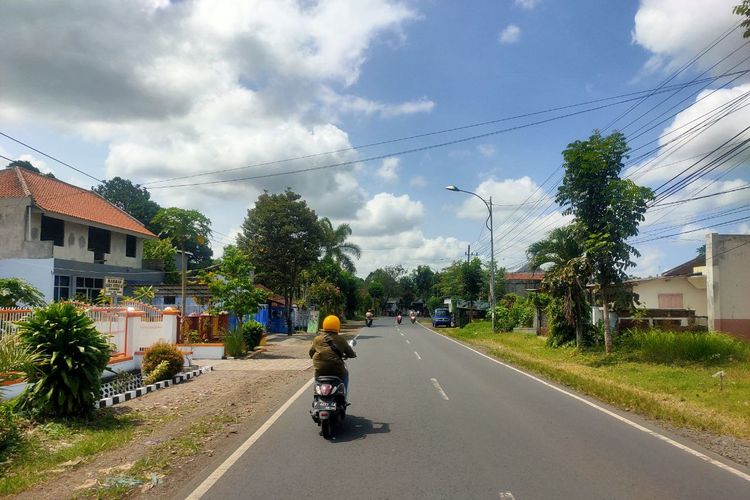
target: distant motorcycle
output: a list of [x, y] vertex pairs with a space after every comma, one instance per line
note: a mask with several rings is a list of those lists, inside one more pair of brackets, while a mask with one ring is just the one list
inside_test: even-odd
[[[330, 439], [333, 435], [335, 427], [339, 422], [343, 421], [346, 415], [346, 408], [350, 405], [347, 401], [347, 391], [342, 380], [338, 377], [334, 376], [320, 376], [315, 378], [314, 387], [314, 397], [310, 414], [314, 422], [321, 427], [323, 438]], [[353, 348], [356, 344], [356, 340], [351, 340], [350, 344]]]
[[399, 324], [400, 325], [402, 321], [402, 317], [399, 313], [396, 317], [397, 324]]
[[371, 327], [373, 322], [373, 316], [371, 312], [367, 312], [369, 313], [366, 313], [366, 317], [365, 322], [367, 327]]
[[412, 313], [411, 313], [409, 317], [412, 324], [414, 324], [416, 320], [416, 314]]

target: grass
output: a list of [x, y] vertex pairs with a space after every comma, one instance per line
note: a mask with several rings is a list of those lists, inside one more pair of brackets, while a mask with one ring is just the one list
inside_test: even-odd
[[50, 473], [60, 472], [68, 467], [72, 467], [103, 451], [122, 445], [131, 439], [141, 419], [138, 415], [133, 414], [117, 415], [108, 410], [101, 410], [94, 419], [88, 421], [72, 420], [53, 421], [34, 426], [28, 425], [23, 441], [6, 459], [0, 466], [0, 496], [18, 493], [47, 479]]
[[[643, 339], [619, 347], [616, 353], [609, 355], [597, 350], [579, 351], [574, 348], [547, 348], [544, 338], [515, 333], [492, 334], [486, 322], [476, 322], [462, 329], [439, 329], [441, 333], [480, 347], [492, 356], [509, 362], [625, 409], [674, 424], [750, 440], [750, 362], [747, 357], [748, 345], [720, 335], [705, 343], [707, 333], [700, 339], [687, 339], [685, 344], [693, 343], [697, 348], [687, 348], [667, 335], [652, 342], [659, 347], [654, 349]], [[671, 352], [665, 359], [672, 359], [671, 363], [652, 361], [655, 352]], [[725, 372], [723, 391], [718, 379], [713, 377], [720, 369]], [[700, 353], [701, 362], [690, 361], [694, 353]], [[679, 352], [687, 352], [688, 360], [681, 358]], [[677, 347], [670, 351], [664, 346], [670, 344]], [[724, 350], [728, 344], [732, 346], [728, 351]]]

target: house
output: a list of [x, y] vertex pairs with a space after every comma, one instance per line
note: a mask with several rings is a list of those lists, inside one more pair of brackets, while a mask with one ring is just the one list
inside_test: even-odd
[[697, 257], [670, 270], [658, 277], [633, 280], [628, 282], [639, 295], [639, 300], [647, 310], [650, 321], [659, 320], [666, 326], [688, 326], [692, 324], [705, 325], [712, 331], [722, 331], [750, 341], [750, 235], [722, 235], [713, 233], [706, 236], [706, 257]]
[[163, 281], [163, 272], [143, 269], [143, 240], [157, 238], [138, 221], [94, 192], [18, 167], [0, 169], [0, 277], [21, 277], [39, 289], [49, 301], [85, 296], [90, 299], [99, 295], [105, 277], [123, 277], [126, 284], [155, 284]]
[[537, 290], [541, 287], [541, 283], [545, 275], [544, 271], [537, 271], [535, 272], [521, 272], [505, 273], [504, 280], [504, 285], [505, 293], [514, 293], [522, 297], [527, 295], [531, 291]]

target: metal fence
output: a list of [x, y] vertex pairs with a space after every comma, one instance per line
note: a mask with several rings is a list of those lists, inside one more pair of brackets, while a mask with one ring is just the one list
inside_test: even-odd
[[6, 333], [11, 333], [15, 331], [16, 327], [16, 322], [24, 319], [31, 314], [32, 310], [25, 308], [5, 308], [0, 310], [0, 336]]

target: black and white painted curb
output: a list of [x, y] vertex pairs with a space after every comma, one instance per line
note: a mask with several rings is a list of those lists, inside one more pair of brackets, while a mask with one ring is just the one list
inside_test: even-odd
[[178, 384], [213, 370], [213, 366], [205, 366], [189, 372], [178, 374], [170, 380], [161, 381], [154, 384], [147, 385], [124, 393], [115, 395], [112, 397], [100, 399], [96, 408], [104, 408], [136, 398], [148, 393], [171, 386], [171, 385]]

